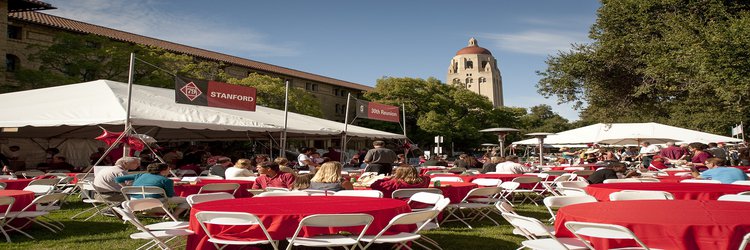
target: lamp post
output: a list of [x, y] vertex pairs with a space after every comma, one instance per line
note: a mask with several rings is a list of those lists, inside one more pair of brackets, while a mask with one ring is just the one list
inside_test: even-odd
[[500, 148], [501, 155], [499, 156], [503, 157], [505, 156], [504, 153], [504, 138], [511, 132], [516, 132], [520, 131], [518, 129], [510, 128], [490, 128], [488, 129], [481, 130], [478, 132], [493, 132], [497, 134], [498, 136], [498, 140]]
[[539, 156], [540, 166], [544, 165], [543, 164], [543, 143], [545, 138], [550, 135], [552, 135], [555, 133], [538, 132], [536, 133], [525, 134], [528, 136], [531, 136], [537, 138], [539, 142]]

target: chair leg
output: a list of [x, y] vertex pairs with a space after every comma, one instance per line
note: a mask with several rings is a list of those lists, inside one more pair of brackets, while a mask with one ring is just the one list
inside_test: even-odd
[[[10, 230], [8, 231], [15, 231], [20, 233], [26, 236], [31, 239], [36, 239], [27, 233], [17, 228], [7, 224], [4, 226], [7, 226]], [[26, 225], [28, 225], [27, 223]]]
[[5, 237], [7, 242], [10, 243], [12, 242], [9, 236], [6, 231], [5, 231], [3, 227], [4, 227], [4, 225], [0, 225], [0, 232], [2, 232], [2, 233]]

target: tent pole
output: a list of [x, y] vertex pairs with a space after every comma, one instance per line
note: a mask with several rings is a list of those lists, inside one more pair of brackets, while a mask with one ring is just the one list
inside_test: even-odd
[[[126, 128], [118, 137], [107, 149], [97, 161], [91, 166], [86, 170], [86, 173], [82, 179], [85, 179], [90, 173], [94, 168], [96, 166], [114, 149], [118, 143], [122, 142], [122, 141], [126, 134], [130, 133], [130, 128]], [[124, 145], [128, 144], [123, 142], [123, 146]]]
[[[128, 132], [131, 125], [130, 116], [131, 111], [132, 89], [134, 74], [134, 69], [135, 55], [134, 53], [130, 53], [129, 71], [128, 76], [128, 87], [126, 115], [125, 123], [124, 134]], [[130, 156], [130, 148], [128, 144], [123, 144], [123, 156]]]
[[[402, 103], [402, 117], [403, 127], [404, 143], [405, 145], [408, 141], [406, 127], [405, 109], [405, 105], [406, 104]], [[407, 165], [409, 161], [409, 156], [408, 152], [410, 151], [410, 148], [405, 148], [404, 151], [404, 160], [405, 158]]]
[[[347, 103], [345, 113], [345, 115], [344, 130], [342, 134], [341, 145], [341, 150], [342, 156], [346, 154], [347, 135], [346, 135], [348, 127], [349, 107], [350, 105], [351, 93], [348, 93], [347, 98]], [[345, 159], [341, 159], [342, 163]]]
[[284, 121], [284, 129], [280, 137], [280, 149], [279, 156], [281, 157], [285, 157], [285, 151], [287, 143], [287, 137], [288, 115], [288, 109], [289, 87], [289, 80], [285, 80], [285, 92]]

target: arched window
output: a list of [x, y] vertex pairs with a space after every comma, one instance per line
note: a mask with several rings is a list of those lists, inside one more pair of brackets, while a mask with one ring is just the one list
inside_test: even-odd
[[466, 78], [466, 87], [469, 88], [472, 86], [473, 80], [472, 78]]
[[465, 69], [473, 69], [473, 61], [466, 61], [465, 64]]
[[478, 81], [478, 83], [481, 83], [479, 84], [484, 83], [486, 82], [486, 78], [482, 77], [480, 77]]
[[456, 78], [454, 78], [452, 82], [454, 85], [459, 85], [460, 83], [460, 79]]
[[16, 56], [12, 54], [6, 54], [6, 72], [14, 72], [20, 69], [20, 59]]

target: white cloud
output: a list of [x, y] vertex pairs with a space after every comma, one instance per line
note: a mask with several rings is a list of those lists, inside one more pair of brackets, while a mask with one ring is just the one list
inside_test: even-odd
[[80, 21], [116, 29], [178, 43], [200, 48], [248, 57], [294, 56], [300, 54], [295, 48], [297, 44], [290, 43], [278, 44], [271, 42], [267, 36], [251, 29], [237, 25], [228, 26], [199, 15], [197, 16], [171, 13], [167, 11], [170, 7], [157, 8], [161, 5], [168, 5], [173, 3], [161, 1], [146, 0], [134, 1], [117, 1], [83, 0], [74, 1], [50, 0], [50, 4], [59, 8], [56, 10], [46, 11], [47, 13]]
[[481, 35], [482, 38], [490, 40], [491, 44], [500, 49], [513, 52], [538, 55], [546, 55], [555, 54], [559, 51], [566, 51], [571, 49], [571, 44], [576, 43], [584, 43], [589, 42], [586, 32], [570, 32], [542, 30], [526, 30], [517, 33], [485, 34]]

